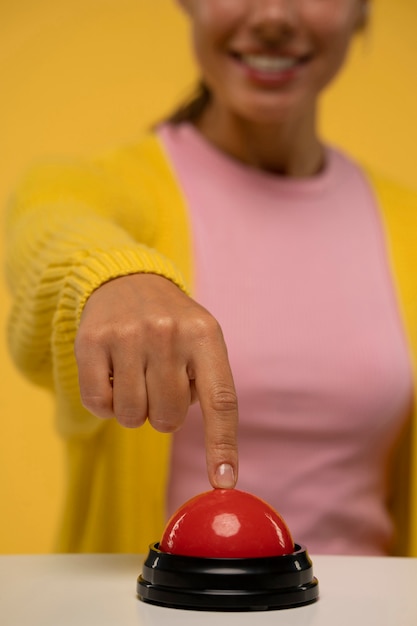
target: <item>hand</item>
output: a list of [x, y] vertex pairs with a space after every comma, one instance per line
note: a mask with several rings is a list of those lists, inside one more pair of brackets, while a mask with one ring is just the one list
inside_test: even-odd
[[183, 425], [190, 403], [200, 401], [204, 422], [208, 476], [213, 487], [231, 488], [235, 486], [237, 475], [237, 399], [225, 344], [219, 324], [208, 312], [167, 279], [153, 274], [135, 274], [109, 281], [92, 293], [84, 307], [75, 344], [75, 353], [78, 365], [80, 390], [83, 404], [91, 413], [104, 418], [115, 417], [124, 427], [138, 427], [148, 419], [154, 428], [162, 432], [174, 432]]

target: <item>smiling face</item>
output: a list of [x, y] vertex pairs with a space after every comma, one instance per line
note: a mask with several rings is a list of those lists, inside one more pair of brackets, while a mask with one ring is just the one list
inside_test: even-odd
[[222, 113], [231, 114], [256, 123], [272, 123], [285, 121], [286, 116], [308, 114], [314, 111], [318, 95], [337, 73], [344, 61], [353, 34], [364, 22], [367, 0], [180, 0], [191, 20], [195, 50], [203, 78], [212, 93], [212, 106]]

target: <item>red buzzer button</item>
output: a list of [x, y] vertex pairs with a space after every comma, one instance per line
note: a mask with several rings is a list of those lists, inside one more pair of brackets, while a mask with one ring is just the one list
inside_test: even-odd
[[222, 558], [266, 557], [290, 554], [294, 551], [294, 543], [289, 530], [283, 519], [269, 504], [254, 495], [235, 489], [215, 489], [196, 496], [189, 500], [177, 510], [168, 522], [159, 545], [160, 551], [184, 556]]

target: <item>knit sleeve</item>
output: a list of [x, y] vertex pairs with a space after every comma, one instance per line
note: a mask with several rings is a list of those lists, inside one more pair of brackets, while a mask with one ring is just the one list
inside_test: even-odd
[[158, 250], [158, 215], [160, 209], [152, 181], [138, 172], [123, 180], [109, 163], [97, 161], [90, 163], [54, 163], [34, 168], [23, 180], [10, 203], [7, 215], [7, 248], [6, 273], [13, 299], [8, 328], [10, 351], [17, 366], [31, 381], [56, 391], [61, 430], [87, 432], [97, 427], [97, 421], [82, 408], [78, 388], [78, 375], [73, 349], [76, 332], [84, 303], [95, 289], [113, 278], [139, 272], [157, 273], [173, 281], [182, 289], [187, 290], [181, 273], [169, 258]]

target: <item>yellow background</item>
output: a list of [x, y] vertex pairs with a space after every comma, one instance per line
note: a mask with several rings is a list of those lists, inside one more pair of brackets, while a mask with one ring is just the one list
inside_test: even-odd
[[[172, 0], [0, 0], [0, 203], [3, 214], [6, 199], [19, 175], [34, 159], [49, 154], [89, 154], [132, 139], [148, 124], [159, 118], [187, 93], [196, 73], [188, 44], [187, 24]], [[370, 163], [404, 183], [417, 189], [417, 75], [416, 0], [374, 0], [371, 23], [367, 33], [356, 42], [345, 72], [324, 96], [321, 122], [324, 136], [366, 163]], [[15, 370], [8, 356], [4, 332], [10, 300], [3, 280], [0, 285], [1, 360], [0, 415], [0, 553], [46, 552], [51, 550], [54, 530], [59, 514], [65, 476], [63, 450], [53, 430], [53, 404], [51, 398], [25, 381]], [[0, 243], [2, 258], [5, 245], [3, 236]]]

